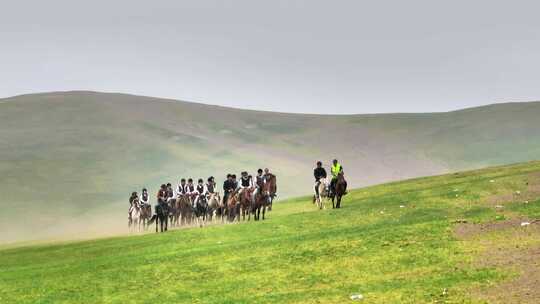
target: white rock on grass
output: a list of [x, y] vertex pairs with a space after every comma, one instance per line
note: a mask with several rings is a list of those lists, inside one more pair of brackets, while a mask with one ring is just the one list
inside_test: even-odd
[[494, 183], [495, 181], [494, 180], [490, 180], [490, 183]]
[[362, 294], [354, 294], [350, 296], [350, 299], [354, 301], [364, 300], [362, 299], [364, 298]]
[[400, 208], [405, 208], [405, 206], [404, 205], [400, 205]]
[[530, 225], [530, 223], [528, 222], [522, 222], [521, 225], [522, 227]]

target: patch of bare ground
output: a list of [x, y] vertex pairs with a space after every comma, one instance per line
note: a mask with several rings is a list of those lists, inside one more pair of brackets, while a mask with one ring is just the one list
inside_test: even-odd
[[493, 247], [478, 263], [478, 267], [494, 267], [513, 272], [517, 272], [518, 276], [505, 281], [491, 288], [478, 290], [474, 290], [472, 294], [476, 297], [485, 300], [489, 303], [540, 303], [540, 246], [529, 248], [519, 248], [510, 249]]
[[[490, 222], [477, 224], [473, 223], [462, 223], [456, 226], [454, 230], [454, 233], [459, 240], [469, 240], [480, 236], [483, 234], [499, 231], [504, 231], [509, 238], [518, 237], [524, 233], [537, 233], [540, 237], [540, 221], [536, 220], [531, 220], [524, 217], [519, 217], [507, 220]], [[530, 225], [522, 226], [523, 223], [528, 223]]]
[[[530, 221], [525, 218], [517, 218], [510, 220], [479, 224], [461, 224], [456, 227], [456, 235], [460, 240], [471, 241], [479, 238], [486, 251], [474, 262], [473, 267], [482, 268], [496, 268], [507, 273], [518, 274], [502, 282], [488, 288], [478, 288], [471, 290], [471, 295], [475, 298], [484, 300], [490, 303], [502, 303], [506, 304], [517, 303], [540, 303], [540, 245], [540, 221]], [[502, 233], [505, 238], [490, 239], [481, 237], [490, 233]], [[525, 222], [530, 224], [522, 226]]]
[[[540, 220], [529, 218], [500, 210], [504, 214], [511, 217], [510, 219], [477, 224], [464, 222], [460, 222], [455, 228], [454, 232], [457, 238], [465, 241], [480, 242], [485, 249], [484, 253], [476, 261], [473, 266], [479, 268], [494, 267], [505, 272], [517, 274], [498, 284], [487, 288], [478, 288], [471, 291], [472, 297], [492, 303], [540, 303], [540, 245]], [[489, 197], [484, 202], [488, 205], [500, 208], [505, 204], [515, 202], [533, 201], [540, 197], [540, 172], [528, 176], [526, 184], [526, 190], [519, 192], [507, 193]], [[492, 239], [488, 235], [496, 234], [503, 237]]]

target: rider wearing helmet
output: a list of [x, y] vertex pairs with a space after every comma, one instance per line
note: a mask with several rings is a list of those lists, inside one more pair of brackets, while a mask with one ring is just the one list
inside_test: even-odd
[[142, 191], [140, 199], [140, 203], [143, 207], [150, 204], [149, 202], [149, 198], [148, 193], [146, 188], [143, 188]]
[[253, 186], [253, 181], [252, 176], [247, 173], [249, 172], [244, 171], [242, 173], [241, 171], [241, 176], [239, 185], [240, 191], [239, 189], [239, 194], [244, 193], [242, 192], [247, 191], [244, 189], [251, 189]]
[[227, 200], [230, 193], [234, 191], [235, 187], [232, 176], [232, 174], [227, 174], [227, 179], [224, 181], [223, 186], [224, 193], [223, 196], [223, 202], [226, 207], [227, 204]]
[[201, 198], [203, 199], [205, 198], [205, 194], [207, 191], [207, 189], [202, 178], [200, 178], [199, 177], [197, 186], [195, 188], [194, 194], [195, 198], [193, 202], [193, 206], [196, 207], [198, 202]]
[[186, 193], [186, 179], [184, 178], [182, 178], [176, 188], [176, 197], [179, 198], [183, 195], [187, 194]]
[[255, 178], [255, 184], [254, 182], [255, 189], [252, 194], [252, 201], [254, 202], [257, 194], [262, 188], [265, 182], [263, 174], [263, 170], [259, 168], [257, 171], [257, 175]]
[[162, 184], [160, 188], [160, 190], [158, 190], [157, 197], [157, 201], [159, 205], [163, 204], [166, 202], [167, 196], [167, 186], [164, 184]]
[[207, 192], [205, 192], [209, 195], [215, 193], [216, 188], [216, 184], [213, 176], [210, 176], [207, 180], [206, 186]]

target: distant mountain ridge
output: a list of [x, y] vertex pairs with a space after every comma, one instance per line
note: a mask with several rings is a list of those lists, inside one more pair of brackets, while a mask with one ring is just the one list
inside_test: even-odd
[[[413, 177], [437, 174], [459, 170], [540, 159], [540, 102], [498, 104], [443, 113], [338, 115], [291, 114], [244, 110], [165, 99], [113, 93], [75, 91], [23, 95], [0, 100], [0, 173], [2, 177], [0, 205], [5, 210], [0, 217], [0, 241], [34, 237], [61, 235], [71, 227], [73, 232], [125, 226], [125, 215], [129, 193], [148, 186], [153, 197], [157, 186], [164, 182], [178, 182], [179, 177], [205, 178], [213, 174], [220, 182], [227, 172], [253, 171], [260, 167], [268, 167], [277, 174], [280, 198], [305, 194], [311, 192], [313, 164], [319, 159], [327, 164], [333, 158], [341, 159], [349, 182], [354, 187]], [[22, 218], [31, 224], [19, 227], [15, 225]]]

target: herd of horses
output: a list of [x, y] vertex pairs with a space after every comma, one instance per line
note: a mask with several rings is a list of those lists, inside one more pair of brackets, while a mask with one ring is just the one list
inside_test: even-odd
[[239, 188], [225, 194], [223, 200], [219, 192], [212, 193], [207, 196], [201, 195], [194, 206], [194, 196], [184, 194], [167, 202], [159, 203], [155, 205], [155, 212], [153, 215], [150, 204], [140, 205], [137, 199], [132, 202], [130, 207], [128, 224], [130, 231], [140, 230], [147, 230], [150, 225], [156, 223], [156, 232], [160, 231], [162, 232], [167, 231], [169, 227], [174, 227], [194, 225], [202, 227], [208, 223], [219, 222], [231, 222], [243, 220], [250, 220], [252, 214], [255, 220], [259, 220], [262, 212], [262, 219], [265, 220], [265, 214], [267, 209], [271, 210], [273, 201], [276, 195], [277, 184], [275, 175], [269, 174], [261, 189], [258, 189], [254, 195], [255, 188]]
[[332, 208], [341, 208], [341, 202], [342, 198], [346, 191], [346, 183], [343, 172], [339, 172], [337, 177], [333, 191], [330, 191], [330, 186], [331, 182], [325, 178], [320, 179], [316, 193], [313, 197], [313, 203], [317, 205], [320, 209], [326, 209], [325, 201], [331, 200], [332, 204]]

